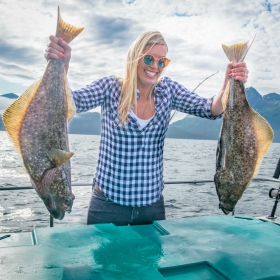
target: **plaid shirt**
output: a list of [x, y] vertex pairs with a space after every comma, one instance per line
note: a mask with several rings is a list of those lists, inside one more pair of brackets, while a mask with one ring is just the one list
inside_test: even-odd
[[159, 200], [164, 187], [163, 176], [163, 155], [164, 141], [169, 122], [171, 110], [175, 110], [205, 118], [214, 119], [211, 115], [211, 109], [212, 98], [208, 99], [200, 97], [196, 94], [191, 92], [178, 83], [166, 77], [162, 78], [158, 84], [154, 87], [155, 114], [149, 123], [142, 129], [134, 117], [128, 114], [128, 122], [126, 126], [121, 126], [118, 114], [118, 107], [120, 96], [121, 86], [119, 80], [114, 76], [101, 78], [84, 88], [72, 92], [76, 107], [78, 113], [92, 109], [101, 105], [102, 124], [99, 157], [95, 177], [99, 187], [106, 197], [118, 204], [129, 206], [137, 207], [149, 205]]

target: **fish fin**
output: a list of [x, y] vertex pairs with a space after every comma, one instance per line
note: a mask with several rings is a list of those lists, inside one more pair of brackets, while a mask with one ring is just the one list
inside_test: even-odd
[[227, 105], [230, 93], [230, 81], [228, 81], [225, 91], [222, 98], [222, 103], [224, 111], [226, 109], [226, 105]]
[[62, 19], [60, 13], [60, 9], [58, 5], [58, 13], [57, 24], [56, 37], [61, 38], [66, 42], [69, 44], [71, 41], [83, 31], [84, 27], [76, 27], [67, 23]]
[[19, 173], [22, 174], [28, 174], [28, 172], [26, 168], [24, 167], [23, 167], [19, 169]]
[[257, 174], [262, 160], [267, 152], [272, 142], [274, 134], [273, 130], [267, 121], [261, 115], [251, 108], [250, 113], [251, 114], [256, 135], [258, 142], [258, 153], [256, 165], [253, 175], [253, 177]]
[[230, 61], [240, 62], [244, 60], [246, 55], [252, 44], [256, 36], [256, 34], [250, 41], [243, 43], [239, 43], [227, 46], [227, 45], [222, 44], [222, 47], [225, 53], [229, 60]]
[[20, 130], [22, 122], [25, 116], [27, 110], [40, 85], [41, 83], [41, 79], [33, 84], [15, 101], [5, 110], [2, 117], [4, 125], [9, 136], [21, 156], [20, 141]]
[[76, 111], [76, 107], [73, 99], [72, 94], [65, 71], [64, 72], [63, 77], [65, 93], [66, 98], [67, 102], [67, 117], [68, 121], [75, 115]]
[[67, 161], [72, 157], [74, 153], [72, 152], [68, 152], [63, 150], [57, 149], [51, 149], [48, 154], [49, 158], [55, 162], [56, 166], [60, 166]]

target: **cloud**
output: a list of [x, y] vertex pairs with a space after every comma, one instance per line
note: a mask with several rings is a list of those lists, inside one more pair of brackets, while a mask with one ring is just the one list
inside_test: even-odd
[[[279, 66], [280, 36], [276, 31], [280, 29], [280, 4], [278, 0], [266, 1], [259, 0], [253, 1], [240, 1], [220, 0], [214, 1], [202, 0], [198, 1], [182, 0], [175, 1], [163, 0], [150, 1], [146, 0], [105, 0], [71, 0], [60, 4], [62, 18], [71, 24], [78, 26], [85, 26], [84, 31], [71, 43], [72, 57], [68, 76], [70, 83], [81, 87], [100, 77], [111, 75], [122, 75], [127, 51], [132, 42], [143, 32], [150, 30], [158, 30], [162, 32], [169, 46], [169, 51], [168, 55], [172, 61], [164, 74], [182, 83], [188, 88], [192, 89], [207, 76], [217, 71], [220, 72], [201, 86], [200, 91], [207, 96], [213, 95], [218, 91], [222, 81], [224, 70], [228, 61], [221, 48], [222, 43], [229, 44], [249, 40], [257, 33], [256, 39], [246, 58], [247, 65], [250, 71], [249, 79], [246, 86], [253, 86], [263, 94], [270, 92], [280, 92], [280, 74], [278, 70]], [[46, 63], [43, 56], [48, 40], [48, 36], [55, 33], [57, 12], [57, 1], [50, 0], [36, 1], [27, 0], [23, 1], [10, 0], [5, 3], [0, 2], [1, 15], [0, 22], [0, 77], [10, 82], [24, 86], [28, 86], [31, 80], [35, 81], [42, 76]], [[269, 70], [270, 74], [261, 72], [264, 68]]]
[[[29, 85], [31, 81], [39, 77], [33, 73], [37, 71], [33, 69], [36, 65], [41, 61], [39, 53], [34, 48], [30, 47], [18, 46], [8, 42], [0, 38], [0, 54], [1, 52], [0, 61], [0, 77], [8, 81], [12, 82], [17, 81], [15, 82], [21, 83], [25, 85]], [[42, 69], [42, 67], [40, 66], [37, 68]]]
[[104, 44], [112, 46], [113, 44], [117, 48], [121, 47], [125, 45], [131, 44], [131, 38], [138, 36], [139, 32], [142, 29], [136, 20], [118, 17], [113, 17], [95, 16], [90, 22], [87, 28], [89, 28], [89, 33], [94, 34], [93, 39], [96, 45], [100, 44]]
[[7, 62], [11, 61], [15, 61], [17, 63], [33, 63], [37, 61], [36, 55], [34, 55], [34, 50], [32, 50], [32, 47], [21, 47], [15, 46], [12, 44], [10, 44], [2, 39], [0, 39], [0, 46], [1, 60]]

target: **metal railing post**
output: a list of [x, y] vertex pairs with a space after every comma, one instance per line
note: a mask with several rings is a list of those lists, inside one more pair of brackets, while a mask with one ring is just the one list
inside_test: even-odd
[[52, 216], [50, 214], [50, 227], [53, 227], [53, 221], [54, 221]]

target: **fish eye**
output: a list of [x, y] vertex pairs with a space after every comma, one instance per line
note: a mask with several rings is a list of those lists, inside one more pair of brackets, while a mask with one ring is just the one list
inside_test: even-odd
[[52, 168], [56, 168], [57, 166], [55, 161], [51, 160], [50, 159], [51, 167]]
[[71, 198], [67, 198], [64, 200], [64, 204], [71, 205], [72, 205], [72, 199]]

